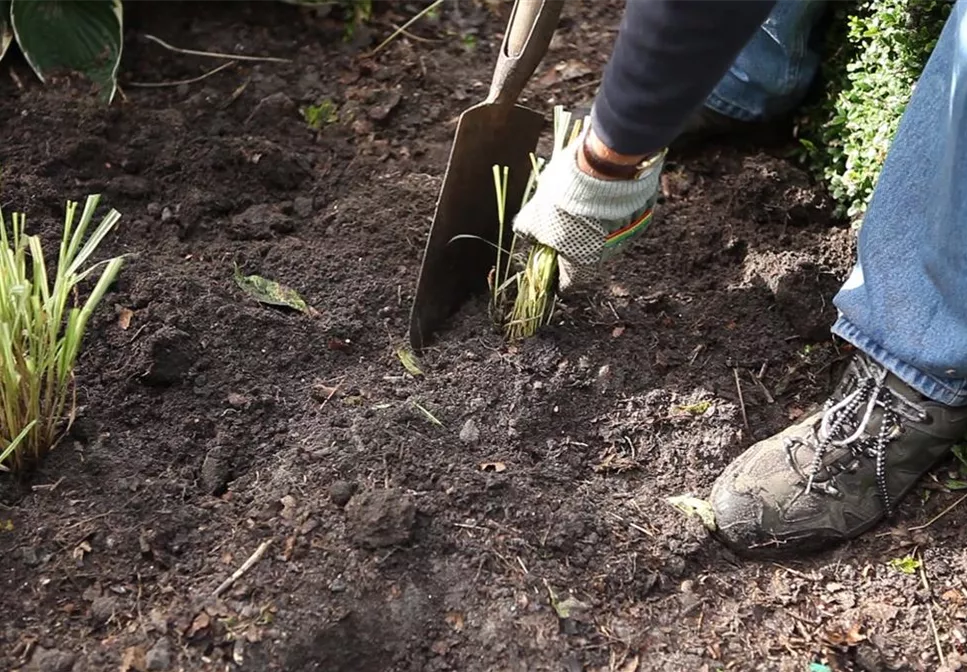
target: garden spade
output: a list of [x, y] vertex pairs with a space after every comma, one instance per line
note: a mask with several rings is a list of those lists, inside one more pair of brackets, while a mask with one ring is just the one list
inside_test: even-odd
[[506, 198], [504, 248], [510, 244], [513, 219], [519, 209], [532, 168], [530, 155], [535, 149], [544, 125], [544, 115], [517, 104], [520, 94], [546, 52], [560, 15], [564, 0], [516, 0], [497, 61], [488, 96], [483, 102], [466, 110], [459, 118], [447, 168], [425, 250], [411, 313], [409, 333], [412, 350], [419, 352], [438, 328], [472, 295], [486, 288], [488, 273], [494, 267], [500, 230], [493, 170], [494, 165], [509, 168]]

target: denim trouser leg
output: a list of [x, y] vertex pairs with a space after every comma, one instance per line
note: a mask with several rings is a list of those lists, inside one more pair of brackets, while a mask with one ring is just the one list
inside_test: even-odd
[[717, 112], [742, 121], [760, 121], [791, 111], [801, 102], [818, 69], [819, 57], [809, 46], [810, 36], [815, 25], [821, 17], [825, 4], [822, 0], [779, 0], [770, 15], [739, 55], [729, 70], [706, 101], [705, 105]]
[[947, 405], [967, 405], [967, 0], [958, 0], [900, 122], [859, 234], [857, 265], [834, 300], [840, 314], [832, 331], [870, 355], [924, 395]]

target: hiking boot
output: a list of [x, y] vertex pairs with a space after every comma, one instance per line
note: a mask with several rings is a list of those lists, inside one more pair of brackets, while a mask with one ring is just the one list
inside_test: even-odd
[[728, 466], [714, 484], [710, 498], [720, 538], [737, 552], [751, 555], [812, 550], [861, 535], [891, 513], [923, 475], [942, 460], [967, 431], [967, 407], [950, 407], [927, 399], [864, 354], [856, 354], [824, 409], [777, 435], [753, 445]]

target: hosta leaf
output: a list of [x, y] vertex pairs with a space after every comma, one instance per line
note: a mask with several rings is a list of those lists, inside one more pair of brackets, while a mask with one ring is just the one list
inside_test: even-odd
[[2, 59], [11, 43], [13, 39], [13, 34], [10, 22], [10, 2], [7, 0], [0, 0], [0, 59]]
[[243, 276], [236, 265], [234, 273], [236, 284], [245, 292], [260, 302], [272, 305], [289, 307], [302, 312], [310, 312], [309, 307], [296, 291], [277, 282], [255, 275]]
[[42, 81], [61, 73], [78, 72], [96, 84], [103, 99], [110, 103], [116, 90], [116, 76], [122, 50], [122, 13], [121, 0], [12, 0], [11, 17], [12, 28], [21, 49], [30, 66]]

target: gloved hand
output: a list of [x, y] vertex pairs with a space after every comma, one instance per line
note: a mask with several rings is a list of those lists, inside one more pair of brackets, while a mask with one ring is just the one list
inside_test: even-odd
[[576, 282], [589, 278], [599, 265], [619, 252], [633, 239], [642, 233], [650, 223], [665, 155], [664, 151], [651, 158], [633, 179], [602, 179], [583, 171], [577, 162], [585, 137], [586, 131], [550, 159], [540, 176], [534, 195], [521, 209], [514, 221], [514, 233], [556, 249], [559, 256], [559, 285], [562, 290]]

